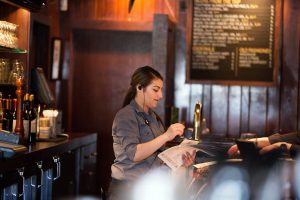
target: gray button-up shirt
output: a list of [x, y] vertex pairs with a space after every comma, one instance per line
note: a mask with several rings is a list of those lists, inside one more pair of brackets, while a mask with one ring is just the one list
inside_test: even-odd
[[113, 147], [115, 155], [115, 159], [113, 164], [111, 167], [112, 173], [112, 177], [119, 180], [135, 180], [137, 177], [146, 172], [152, 167], [159, 166], [160, 162], [158, 156], [157, 158], [157, 153], [155, 153], [149, 157], [143, 160], [138, 162], [134, 162], [133, 160], [138, 144], [147, 142], [162, 134], [164, 130], [163, 126], [160, 121], [152, 110], [149, 110], [149, 114], [144, 113], [135, 100], [132, 100], [129, 105], [128, 105], [123, 108], [117, 113], [113, 122], [112, 130], [113, 142]]

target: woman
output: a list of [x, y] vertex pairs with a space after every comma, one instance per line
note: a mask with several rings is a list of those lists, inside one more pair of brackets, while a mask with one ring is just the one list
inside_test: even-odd
[[[110, 199], [125, 199], [124, 194], [128, 193], [127, 189], [132, 182], [152, 168], [160, 166], [162, 164], [158, 157], [159, 150], [167, 142], [172, 140], [177, 136], [182, 136], [185, 126], [179, 123], [173, 124], [165, 131], [162, 123], [159, 117], [153, 110], [157, 105], [159, 101], [163, 96], [163, 78], [156, 70], [148, 66], [144, 66], [136, 70], [131, 77], [131, 82], [123, 104], [123, 108], [117, 113], [113, 122], [112, 130], [113, 142], [113, 147], [115, 155], [115, 160], [111, 167], [112, 173], [112, 179], [109, 190]], [[193, 163], [195, 156], [195, 152], [192, 154], [186, 153], [183, 157], [184, 166], [188, 166]], [[127, 191], [124, 193], [121, 191]]]

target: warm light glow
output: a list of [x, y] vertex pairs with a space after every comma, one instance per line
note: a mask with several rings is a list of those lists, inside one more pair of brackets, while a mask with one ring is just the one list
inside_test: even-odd
[[245, 200], [249, 199], [250, 195], [250, 191], [247, 181], [248, 183], [248, 177], [246, 172], [240, 168], [235, 167], [231, 166], [226, 166], [219, 170], [213, 177], [212, 182], [209, 189], [210, 191], [210, 199], [215, 200], [220, 200], [218, 199], [227, 200]]
[[168, 173], [168, 171], [161, 169], [154, 169], [156, 170], [151, 171], [144, 176], [139, 180], [137, 182], [133, 190], [133, 200], [175, 200], [176, 198], [176, 188], [175, 186], [176, 184], [170, 173]]

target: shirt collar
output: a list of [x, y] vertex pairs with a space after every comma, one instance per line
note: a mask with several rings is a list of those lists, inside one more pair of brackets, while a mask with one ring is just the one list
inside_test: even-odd
[[[141, 113], [141, 112], [147, 115], [148, 115], [148, 114], [144, 112], [140, 106], [139, 106], [135, 100], [136, 99], [132, 99], [130, 103], [131, 106], [133, 106], [137, 113]], [[149, 108], [149, 115], [153, 116], [153, 112], [152, 109]]]

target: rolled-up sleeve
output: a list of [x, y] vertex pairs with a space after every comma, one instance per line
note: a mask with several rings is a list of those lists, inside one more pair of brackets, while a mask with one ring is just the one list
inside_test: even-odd
[[285, 142], [293, 144], [298, 144], [299, 146], [300, 142], [300, 133], [298, 132], [290, 132], [292, 133], [280, 134], [277, 133], [270, 136], [269, 135], [269, 140], [271, 144], [278, 142]]
[[292, 133], [280, 134], [277, 133], [270, 136], [269, 135], [269, 140], [271, 144], [273, 144], [277, 142], [284, 142], [291, 143], [292, 145], [290, 149], [290, 154], [292, 158], [294, 158], [299, 154], [300, 150], [300, 133], [298, 132], [290, 132]]
[[115, 153], [120, 155], [116, 155], [116, 157], [121, 156], [119, 157], [123, 157], [122, 154], [128, 158], [132, 161], [136, 152], [137, 146], [139, 143], [139, 127], [138, 122], [135, 115], [134, 116], [134, 112], [121, 112], [116, 115], [113, 125], [113, 132], [112, 134], [114, 138], [114, 143]]

